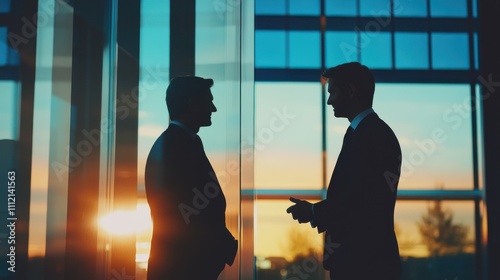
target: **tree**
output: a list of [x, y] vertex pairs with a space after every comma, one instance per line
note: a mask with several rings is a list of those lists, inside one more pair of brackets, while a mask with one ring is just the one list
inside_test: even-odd
[[449, 210], [442, 209], [441, 201], [435, 201], [432, 206], [427, 207], [427, 213], [423, 216], [421, 221], [417, 222], [420, 234], [423, 242], [427, 247], [428, 251], [431, 256], [437, 256], [462, 253], [467, 244], [468, 227], [461, 224], [453, 224], [453, 213]]
[[291, 228], [288, 233], [288, 237], [285, 249], [290, 260], [295, 260], [302, 257], [316, 256], [321, 254], [322, 250], [321, 246], [314, 237], [317, 235], [315, 232], [310, 233], [308, 230], [299, 228]]

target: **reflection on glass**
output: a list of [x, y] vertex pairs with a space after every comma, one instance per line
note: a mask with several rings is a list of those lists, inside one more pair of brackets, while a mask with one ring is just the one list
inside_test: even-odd
[[474, 279], [475, 267], [474, 202], [427, 201], [423, 202], [409, 201], [397, 201], [395, 215], [395, 228], [402, 260], [402, 279]]
[[307, 224], [298, 224], [285, 210], [292, 204], [287, 200], [257, 200], [255, 207], [256, 211], [255, 240], [255, 251], [257, 271], [257, 279], [261, 280], [274, 279], [296, 279], [292, 277], [298, 277], [298, 279], [323, 279], [324, 273], [322, 266], [323, 240], [323, 235], [318, 233], [316, 229], [312, 228]]
[[[472, 142], [471, 117], [472, 111], [470, 105], [470, 86], [457, 84], [376, 84], [373, 109], [391, 126], [399, 140], [402, 150], [402, 170], [399, 189], [472, 189], [473, 178], [472, 161]], [[331, 150], [328, 146], [329, 171], [333, 168], [347, 124], [344, 120], [335, 119], [328, 108], [327, 112], [328, 130], [328, 144], [333, 146]]]
[[278, 189], [320, 189], [322, 183], [321, 174], [321, 83], [279, 83], [256, 83], [255, 90], [256, 94], [255, 133], [255, 189], [273, 188]]

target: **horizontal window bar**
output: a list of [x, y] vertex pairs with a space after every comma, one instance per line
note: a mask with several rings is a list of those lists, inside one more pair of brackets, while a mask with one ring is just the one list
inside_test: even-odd
[[[327, 17], [327, 21], [326, 30], [334, 31], [353, 31], [357, 26], [360, 31], [401, 31], [442, 32], [468, 32], [470, 29], [470, 19], [464, 18], [402, 18], [398, 17], [394, 18], [380, 17]], [[255, 30], [320, 30], [320, 16], [255, 16]], [[478, 20], [472, 20], [473, 30], [478, 30]]]
[[17, 66], [3, 66], [1, 67], [0, 68], [0, 80], [16, 80], [16, 81], [20, 79], [19, 71], [19, 67]]
[[[463, 83], [478, 82], [477, 78], [479, 77], [479, 72], [467, 70], [381, 70], [371, 69], [377, 82], [388, 83]], [[255, 71], [255, 81], [271, 81], [294, 82], [319, 82], [322, 71], [319, 69], [290, 69], [262, 68], [257, 68]]]
[[[479, 190], [398, 190], [397, 199], [400, 200], [479, 200], [483, 199], [483, 191]], [[326, 196], [326, 190], [322, 189], [318, 190], [305, 190], [301, 189], [297, 190], [289, 189], [266, 189], [250, 190], [246, 189], [241, 191], [242, 196], [254, 196], [258, 199], [287, 199], [291, 196], [304, 199], [321, 199]]]

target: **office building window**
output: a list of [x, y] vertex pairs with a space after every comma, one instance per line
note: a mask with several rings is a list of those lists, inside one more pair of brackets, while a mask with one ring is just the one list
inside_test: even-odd
[[[324, 15], [300, 14], [288, 17], [288, 13], [262, 16], [256, 12], [256, 41], [260, 40], [260, 32], [282, 32], [288, 35], [280, 52], [273, 43], [256, 45], [256, 70], [256, 130], [265, 126], [275, 104], [287, 104], [305, 122], [295, 121], [289, 130], [295, 132], [282, 140], [278, 136], [264, 149], [255, 152], [255, 188], [257, 195], [256, 212], [269, 213], [272, 209], [284, 211], [290, 204], [286, 199], [291, 196], [320, 200], [325, 197], [327, 184], [336, 162], [348, 121], [335, 118], [321, 93], [326, 94], [318, 78], [326, 68], [355, 60], [366, 65], [373, 71], [377, 82], [373, 109], [394, 129], [403, 150], [403, 162], [396, 209], [396, 228], [403, 265], [403, 279], [428, 278], [433, 275], [444, 278], [454, 275], [464, 278], [474, 278], [482, 262], [478, 261], [482, 252], [475, 233], [480, 232], [482, 220], [476, 212], [481, 199], [481, 151], [477, 141], [481, 136], [477, 127], [481, 109], [472, 107], [479, 95], [479, 91], [469, 75], [477, 69], [477, 1], [417, 0], [363, 0], [357, 1], [323, 0]], [[291, 251], [275, 249], [261, 236], [255, 243], [259, 279], [265, 279], [277, 267], [284, 268], [299, 260]], [[281, 228], [293, 227], [294, 232], [314, 239], [317, 235], [293, 224], [290, 216], [274, 216], [271, 221], [257, 219], [257, 237], [273, 230], [273, 223]], [[294, 41], [292, 35], [305, 30], [309, 33], [318, 32], [321, 65], [313, 64], [311, 45], [316, 45], [316, 37]], [[288, 53], [277, 57], [286, 63], [262, 66], [270, 53]], [[453, 243], [437, 242], [431, 231], [453, 235]], [[434, 215], [446, 216], [451, 226], [428, 223]], [[295, 53], [302, 53], [307, 60], [297, 64], [294, 58]], [[315, 240], [308, 240], [301, 247], [314, 246]], [[289, 150], [286, 158], [280, 154], [284, 148]], [[274, 244], [289, 242], [275, 238]], [[322, 29], [320, 16], [324, 16], [325, 24]], [[305, 135], [309, 141], [298, 144]], [[467, 264], [453, 269], [455, 263]], [[327, 160], [322, 161], [323, 152]], [[290, 147], [295, 142], [299, 145]]]

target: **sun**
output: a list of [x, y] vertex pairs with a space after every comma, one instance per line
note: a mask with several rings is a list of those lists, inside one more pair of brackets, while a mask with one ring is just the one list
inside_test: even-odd
[[150, 207], [146, 204], [138, 204], [135, 210], [119, 210], [111, 212], [99, 218], [98, 223], [100, 228], [112, 235], [124, 236], [125, 235], [134, 235], [143, 233], [152, 230], [152, 223], [150, 213]]

